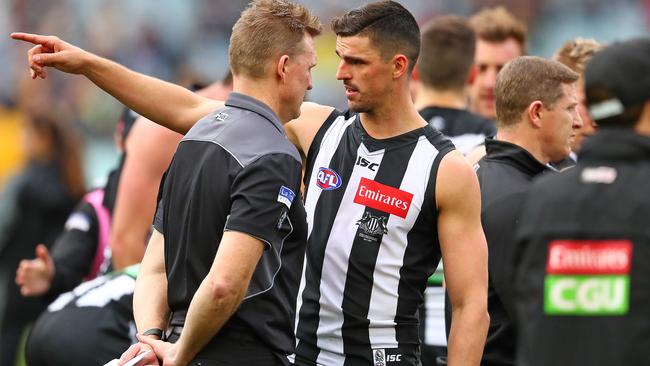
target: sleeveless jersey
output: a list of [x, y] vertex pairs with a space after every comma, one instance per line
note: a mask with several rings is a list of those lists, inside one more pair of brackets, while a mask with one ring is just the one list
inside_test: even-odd
[[432, 274], [440, 259], [435, 198], [435, 186], [437, 171], [441, 159], [455, 147], [440, 133], [429, 125], [395, 137], [379, 140], [370, 137], [364, 130], [357, 116], [334, 111], [317, 134], [308, 153], [305, 175], [305, 205], [308, 223], [308, 246], [298, 305], [296, 364], [353, 365], [405, 365], [418, 364], [419, 344], [417, 310], [422, 301], [428, 277]]

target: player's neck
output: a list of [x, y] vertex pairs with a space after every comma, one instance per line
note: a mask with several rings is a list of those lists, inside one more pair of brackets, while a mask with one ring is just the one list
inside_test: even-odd
[[467, 97], [462, 90], [449, 90], [441, 91], [421, 86], [418, 90], [416, 99], [414, 104], [417, 110], [421, 110], [428, 107], [438, 107], [454, 109], [467, 109]]
[[363, 127], [370, 136], [377, 139], [383, 139], [397, 136], [421, 127], [425, 126], [426, 122], [420, 116], [412, 101], [409, 93], [396, 93], [386, 98], [380, 107], [370, 112], [361, 113], [360, 116]]

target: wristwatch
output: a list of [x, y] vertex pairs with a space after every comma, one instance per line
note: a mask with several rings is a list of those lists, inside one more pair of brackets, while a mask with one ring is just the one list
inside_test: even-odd
[[150, 328], [142, 333], [143, 336], [152, 336], [150, 335], [156, 336], [160, 339], [162, 339], [164, 333], [162, 329], [158, 328]]

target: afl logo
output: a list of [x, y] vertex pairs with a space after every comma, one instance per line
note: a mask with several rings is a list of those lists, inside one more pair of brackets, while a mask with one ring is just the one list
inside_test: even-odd
[[317, 175], [316, 182], [317, 186], [324, 190], [333, 190], [339, 188], [341, 185], [341, 179], [339, 175], [333, 170], [328, 168], [320, 167]]

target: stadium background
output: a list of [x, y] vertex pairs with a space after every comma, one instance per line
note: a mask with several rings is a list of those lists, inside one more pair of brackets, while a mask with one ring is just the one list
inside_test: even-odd
[[[228, 38], [232, 25], [248, 1], [240, 0], [216, 1], [210, 0], [1, 0], [0, 5], [0, 146], [0, 189], [7, 176], [18, 169], [23, 161], [20, 146], [20, 129], [25, 110], [45, 110], [51, 113], [60, 113], [81, 132], [85, 140], [85, 161], [87, 181], [92, 184], [112, 167], [117, 157], [110, 135], [121, 108], [117, 102], [82, 78], [52, 72], [47, 80], [30, 81], [24, 55], [27, 47], [10, 40], [8, 36], [11, 31], [21, 31], [54, 34], [86, 49], [124, 64], [138, 71], [177, 83], [208, 82], [222, 77], [226, 71]], [[608, 42], [636, 35], [647, 35], [650, 28], [650, 0], [519, 0], [497, 1], [471, 0], [402, 0], [403, 4], [415, 14], [420, 24], [439, 14], [452, 13], [468, 16], [484, 6], [503, 5], [529, 25], [528, 49], [530, 54], [548, 57], [567, 39], [580, 36]], [[328, 30], [317, 41], [319, 64], [314, 70], [314, 87], [309, 96], [311, 100], [342, 107], [346, 103], [340, 84], [334, 77], [338, 60], [334, 52], [335, 38], [327, 27], [331, 18], [345, 10], [368, 2], [357, 0], [306, 0], [302, 2], [318, 14]]]

